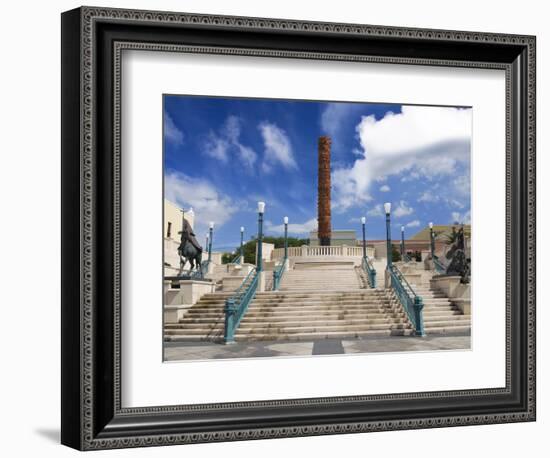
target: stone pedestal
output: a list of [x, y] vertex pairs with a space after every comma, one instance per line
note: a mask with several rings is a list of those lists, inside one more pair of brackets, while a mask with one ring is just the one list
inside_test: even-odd
[[171, 289], [172, 281], [170, 280], [163, 280], [163, 293], [166, 298], [167, 291]]
[[164, 305], [164, 323], [178, 323], [183, 317], [187, 311], [191, 306], [189, 305]]
[[266, 288], [266, 273], [265, 271], [261, 271], [259, 274], [258, 283], [257, 292], [264, 292]]
[[449, 297], [449, 298], [454, 297], [454, 292], [458, 285], [460, 285], [460, 281], [461, 277], [459, 276], [443, 275], [434, 275], [432, 278], [432, 284], [435, 288], [439, 290]]
[[[384, 284], [386, 289], [392, 288], [391, 287], [391, 276], [388, 270], [385, 267], [384, 272]], [[378, 272], [377, 273], [378, 275]]]
[[439, 275], [432, 277], [432, 286], [436, 289], [444, 293], [451, 301], [455, 305], [465, 314], [471, 314], [471, 288], [470, 284], [463, 284], [460, 282], [461, 276]]
[[200, 300], [203, 295], [209, 293], [214, 292], [216, 286], [212, 282], [200, 280], [179, 280], [179, 289], [171, 287], [172, 281], [168, 280], [164, 280], [164, 316], [165, 322], [170, 323], [178, 322], [189, 308]]
[[209, 281], [199, 280], [179, 280], [179, 289], [175, 288], [170, 288], [166, 289], [166, 281], [165, 284], [165, 305], [193, 305], [205, 294], [214, 292], [215, 284]]

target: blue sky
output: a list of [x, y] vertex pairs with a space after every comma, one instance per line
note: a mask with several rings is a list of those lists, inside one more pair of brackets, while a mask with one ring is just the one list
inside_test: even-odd
[[332, 229], [355, 229], [360, 237], [360, 216], [367, 216], [367, 239], [381, 239], [386, 236], [382, 203], [392, 202], [392, 234], [398, 239], [401, 225], [406, 226], [406, 233], [411, 236], [432, 221], [436, 224], [470, 221], [470, 156], [472, 112], [471, 108], [256, 99], [164, 95], [164, 111], [165, 197], [186, 209], [192, 206], [196, 216], [196, 231], [199, 241], [203, 244], [209, 221], [215, 222], [214, 249], [231, 250], [239, 243], [239, 227], [244, 225], [246, 240], [257, 231], [257, 200], [266, 201], [265, 234], [282, 235], [282, 218], [288, 215], [290, 236], [305, 237], [316, 225], [317, 142], [320, 135], [329, 135], [332, 140]]

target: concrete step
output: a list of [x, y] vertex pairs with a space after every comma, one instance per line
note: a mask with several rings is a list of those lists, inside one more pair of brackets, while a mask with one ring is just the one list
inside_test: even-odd
[[255, 300], [251, 302], [251, 307], [268, 307], [266, 306], [274, 307], [278, 306], [282, 307], [289, 306], [295, 307], [312, 305], [327, 306], [336, 306], [334, 305], [342, 306], [351, 305], [378, 306], [385, 303], [389, 303], [389, 301], [377, 299], [345, 299], [319, 300], [311, 299], [313, 300], [302, 299], [292, 301], [270, 301], [260, 302]]
[[[253, 328], [246, 328], [239, 327], [237, 334], [241, 336], [248, 335], [250, 336], [258, 334], [281, 334], [281, 333], [289, 335], [300, 333], [315, 333], [338, 332], [349, 332], [353, 331], [358, 332], [364, 332], [374, 330], [382, 331], [400, 329], [408, 329], [409, 325], [403, 324], [383, 323], [385, 324], [351, 325], [328, 325], [319, 324], [314, 326], [310, 325], [304, 325], [292, 327], [290, 326], [256, 326]], [[193, 330], [186, 330], [187, 334], [193, 332]]]
[[289, 312], [263, 311], [253, 312], [247, 312], [242, 322], [263, 319], [276, 321], [287, 320], [293, 320], [308, 321], [319, 318], [348, 319], [377, 318], [384, 318], [388, 317], [401, 316], [387, 313], [383, 311], [323, 311], [305, 312], [301, 311]]
[[460, 315], [456, 314], [458, 315], [440, 315], [424, 316], [423, 319], [425, 323], [431, 323], [443, 321], [449, 322], [454, 321], [468, 321], [469, 323], [470, 319], [469, 316], [464, 315], [460, 314]]
[[378, 312], [380, 313], [385, 311], [384, 307], [376, 306], [372, 306], [368, 307], [364, 306], [328, 306], [308, 305], [310, 306], [292, 307], [264, 307], [258, 308], [250, 307], [246, 314], [262, 313], [283, 314], [297, 312], [307, 314], [311, 314], [317, 312], [333, 312], [337, 313], [352, 312], [352, 311], [368, 313]]
[[235, 336], [235, 341], [248, 341], [253, 340], [257, 341], [264, 340], [270, 341], [273, 340], [286, 340], [299, 341], [314, 340], [334, 338], [345, 338], [349, 339], [368, 336], [410, 335], [413, 331], [409, 329], [399, 329], [393, 330], [388, 329], [384, 330], [352, 331], [312, 332], [307, 332], [291, 334], [286, 334], [282, 333], [276, 334], [267, 333], [263, 334], [258, 334], [253, 336], [241, 335], [237, 332]]
[[[345, 317], [341, 318], [337, 317], [327, 317], [320, 316], [318, 317], [309, 317], [307, 321], [307, 325], [340, 325], [344, 326], [359, 325], [397, 324], [403, 324], [403, 320], [400, 321], [395, 319], [383, 316], [377, 317], [365, 317], [357, 318]], [[296, 320], [296, 317], [282, 317], [278, 318], [268, 317], [263, 318], [247, 319], [241, 320], [240, 328], [256, 328], [257, 326], [292, 327], [297, 327], [306, 325], [304, 320]]]
[[448, 328], [465, 327], [465, 326], [469, 328], [470, 326], [469, 320], [455, 320], [453, 321], [446, 320], [442, 321], [436, 321], [426, 322], [425, 325], [426, 331], [435, 328]]
[[425, 327], [426, 334], [433, 335], [451, 333], [465, 333], [470, 332], [471, 328], [469, 324], [465, 326], [449, 326]]

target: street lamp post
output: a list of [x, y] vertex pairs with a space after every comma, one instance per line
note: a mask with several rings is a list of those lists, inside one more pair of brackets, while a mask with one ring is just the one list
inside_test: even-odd
[[245, 227], [241, 226], [240, 231], [240, 264], [243, 264], [244, 262], [244, 251], [243, 242], [244, 232], [244, 228]]
[[256, 268], [257, 272], [261, 272], [263, 269], [262, 254], [263, 232], [263, 216], [265, 208], [265, 202], [260, 201], [258, 204], [258, 237], [257, 244], [258, 242], [257, 249], [257, 266]]
[[211, 222], [209, 224], [209, 228], [208, 247], [208, 264], [210, 264], [211, 260], [212, 247], [213, 237], [213, 232], [214, 224], [215, 223]]
[[391, 234], [390, 219], [391, 203], [387, 202], [388, 203], [384, 203], [384, 208], [386, 216], [386, 227], [387, 249], [387, 267], [389, 270], [392, 266], [392, 253]]
[[400, 249], [401, 253], [401, 260], [404, 261], [405, 255], [405, 241], [404, 237], [405, 227], [403, 226], [401, 226], [401, 245]]
[[361, 217], [362, 231], [362, 247], [363, 259], [366, 259], [366, 234], [365, 229], [366, 219], [365, 217]]
[[431, 257], [433, 261], [435, 258], [435, 242], [433, 230], [433, 223], [431, 222], [429, 223], [430, 235], [430, 245]]
[[286, 215], [284, 218], [284, 262], [286, 263], [288, 256], [288, 223], [289, 219]]

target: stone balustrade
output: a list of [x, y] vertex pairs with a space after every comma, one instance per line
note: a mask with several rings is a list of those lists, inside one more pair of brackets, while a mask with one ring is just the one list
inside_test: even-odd
[[[288, 247], [288, 256], [290, 259], [297, 258], [324, 258], [329, 257], [352, 258], [362, 258], [363, 248], [359, 246], [349, 246], [345, 245], [331, 246], [310, 246], [304, 245], [300, 247]], [[271, 254], [271, 260], [283, 259], [284, 255], [284, 248], [275, 248]], [[374, 248], [370, 247], [367, 247], [367, 256], [371, 258], [374, 257]]]

